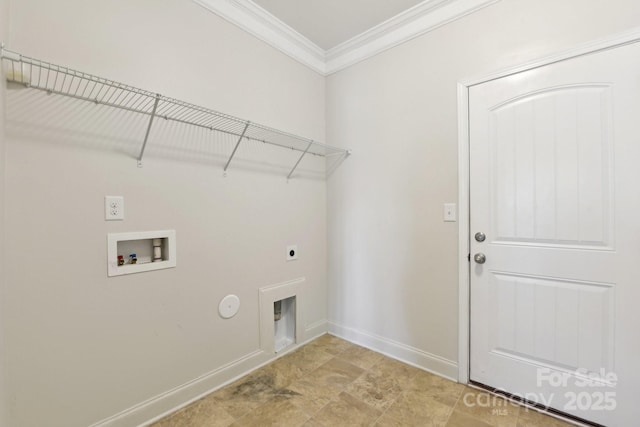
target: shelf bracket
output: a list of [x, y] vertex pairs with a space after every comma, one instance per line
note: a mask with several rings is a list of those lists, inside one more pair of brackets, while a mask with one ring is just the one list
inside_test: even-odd
[[137, 161], [138, 167], [142, 167], [142, 161], [144, 153], [152, 125], [153, 121], [155, 117], [157, 108], [160, 98], [160, 94], [156, 94], [154, 104], [146, 131], [142, 147], [139, 155]]
[[244, 137], [245, 134], [251, 122], [247, 121], [243, 130], [231, 154], [223, 170], [224, 176], [226, 176], [226, 173], [230, 163], [234, 156], [238, 148], [240, 143]]
[[299, 158], [297, 162], [295, 164], [290, 172], [287, 177], [287, 181], [289, 180], [301, 161], [311, 147], [313, 143], [311, 140], [305, 150]]

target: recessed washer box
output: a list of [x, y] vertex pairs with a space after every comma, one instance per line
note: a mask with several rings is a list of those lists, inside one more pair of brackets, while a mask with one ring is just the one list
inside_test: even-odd
[[[152, 231], [117, 233], [110, 233], [107, 235], [108, 251], [108, 276], [110, 277], [128, 274], [138, 273], [161, 269], [172, 268], [176, 266], [176, 234], [175, 230], [163, 230], [161, 231]], [[161, 258], [153, 262], [154, 254], [154, 244], [160, 247]], [[136, 254], [136, 263], [131, 263], [130, 254]], [[118, 256], [122, 256], [124, 261], [123, 265], [119, 265]]]

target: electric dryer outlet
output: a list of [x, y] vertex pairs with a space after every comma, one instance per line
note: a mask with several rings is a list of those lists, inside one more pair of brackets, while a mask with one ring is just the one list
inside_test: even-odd
[[298, 258], [298, 250], [297, 245], [289, 245], [291, 246], [287, 246], [286, 252], [286, 260], [288, 261], [297, 260]]

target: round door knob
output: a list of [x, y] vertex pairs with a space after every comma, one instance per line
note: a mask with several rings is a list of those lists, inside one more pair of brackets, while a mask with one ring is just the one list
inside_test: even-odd
[[478, 253], [474, 255], [474, 261], [479, 264], [484, 264], [486, 261], [486, 256], [482, 253]]
[[486, 240], [486, 236], [485, 234], [481, 232], [477, 232], [475, 235], [475, 240], [478, 242], [483, 242]]

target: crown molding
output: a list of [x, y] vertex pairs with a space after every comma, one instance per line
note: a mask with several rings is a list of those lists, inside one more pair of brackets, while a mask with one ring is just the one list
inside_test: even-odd
[[377, 54], [424, 34], [497, 2], [501, 0], [427, 0], [405, 11], [345, 42], [331, 49], [326, 52], [326, 75], [334, 73]]
[[326, 51], [250, 0], [192, 0], [196, 3], [246, 31], [296, 60], [325, 76], [336, 72], [414, 38], [501, 0], [427, 0], [343, 43]]

